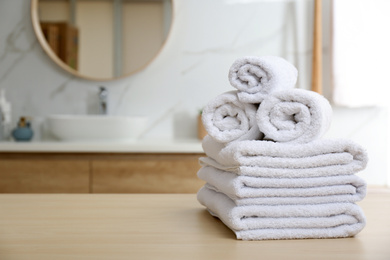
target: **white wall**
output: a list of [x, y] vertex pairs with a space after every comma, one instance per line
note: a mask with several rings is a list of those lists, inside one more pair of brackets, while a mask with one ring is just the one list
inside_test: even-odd
[[110, 78], [114, 75], [113, 62], [114, 43], [112, 29], [114, 27], [113, 18], [113, 10], [111, 2], [99, 1], [100, 2], [79, 1], [76, 10], [76, 27], [79, 28], [79, 72], [84, 75], [99, 75], [98, 78]]
[[[129, 2], [123, 5], [123, 14], [124, 12], [123, 21], [123, 71], [128, 72], [137, 71], [140, 67], [144, 67], [147, 63], [151, 61], [158, 52], [164, 41], [163, 28], [163, 4], [160, 2]], [[139, 26], [140, 23], [144, 26]]]
[[[95, 113], [97, 109], [97, 100], [98, 86], [103, 85], [109, 87], [109, 113], [124, 115], [147, 115], [150, 119], [150, 127], [144, 138], [196, 138], [196, 118], [198, 111], [212, 98], [221, 93], [232, 89], [228, 82], [227, 75], [230, 66], [236, 58], [246, 55], [274, 55], [283, 56], [296, 65], [299, 71], [298, 87], [310, 89], [311, 42], [312, 30], [312, 1], [307, 0], [287, 1], [277, 1], [197, 0], [175, 1], [173, 26], [165, 46], [158, 57], [144, 70], [132, 76], [123, 79], [107, 82], [95, 82], [77, 78], [63, 71], [55, 65], [41, 49], [33, 32], [30, 20], [30, 2], [25, 0], [2, 0], [0, 4], [0, 89], [6, 89], [7, 98], [12, 102], [14, 122], [22, 115], [34, 117], [35, 122], [50, 114], [78, 114]], [[331, 136], [345, 136], [348, 128], [348, 136], [360, 143], [370, 146], [370, 156], [373, 167], [365, 176], [379, 176], [372, 179], [367, 178], [368, 182], [381, 185], [386, 181], [386, 160], [379, 159], [386, 152], [381, 144], [387, 135], [383, 129], [387, 125], [382, 119], [374, 120], [369, 116], [366, 121], [358, 121], [368, 115], [382, 115], [381, 108], [350, 109], [346, 116], [336, 109], [337, 126], [331, 129]], [[325, 64], [329, 64], [329, 47], [328, 40], [329, 29], [324, 29], [325, 40], [324, 44]], [[327, 65], [324, 70], [324, 86], [329, 86], [330, 77]], [[375, 133], [375, 139], [367, 139], [366, 133]], [[364, 136], [349, 134], [364, 131]], [[325, 9], [329, 7], [329, 1], [324, 1]], [[325, 27], [330, 22], [325, 15]]]

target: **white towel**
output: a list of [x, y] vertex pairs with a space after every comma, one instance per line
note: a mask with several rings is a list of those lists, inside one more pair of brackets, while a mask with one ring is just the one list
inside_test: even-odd
[[297, 69], [290, 63], [281, 57], [271, 56], [255, 57], [257, 56], [248, 56], [246, 57], [240, 58], [235, 61], [230, 68], [228, 77], [231, 85], [240, 91], [238, 95], [240, 101], [247, 103], [260, 103], [267, 95], [273, 91], [283, 89], [293, 88], [296, 84], [298, 73]]
[[346, 175], [353, 174], [364, 169], [366, 167], [368, 159], [366, 151], [359, 145], [350, 140], [336, 139], [320, 139], [304, 144], [277, 143], [269, 141], [242, 141], [230, 143], [226, 145], [219, 144], [207, 135], [202, 142], [203, 149], [208, 157], [201, 157], [200, 160], [201, 165], [210, 165], [219, 169], [233, 172], [239, 175], [244, 175], [262, 177], [280, 177], [284, 178], [305, 177], [312, 177]]
[[223, 193], [235, 202], [236, 205], [249, 205], [258, 204], [269, 205], [302, 204], [314, 204], [344, 202], [354, 202], [362, 200], [366, 194], [366, 184], [364, 180], [355, 175], [347, 175], [323, 177], [301, 178], [271, 178], [244, 176], [240, 176], [233, 173], [224, 171], [208, 166], [204, 166], [197, 173], [198, 177], [206, 182], [206, 187], [215, 191]]
[[202, 115], [202, 121], [206, 130], [210, 136], [219, 142], [224, 143], [240, 140], [254, 140], [262, 138], [263, 136], [258, 129], [256, 121], [256, 116], [257, 106], [252, 104], [247, 104], [239, 102], [237, 95], [237, 91], [231, 91], [222, 94], [210, 101], [203, 110]]
[[261, 132], [265, 135], [265, 139], [280, 142], [285, 142], [304, 143], [309, 142], [322, 136], [330, 128], [332, 113], [332, 109], [327, 99], [315, 92], [302, 89], [292, 89], [288, 90], [275, 92], [266, 97], [260, 105], [256, 116], [258, 125]]
[[228, 227], [235, 233], [238, 239], [247, 240], [286, 239], [319, 238], [327, 238], [348, 237], [353, 236], [360, 232], [365, 226], [365, 218], [363, 213], [359, 206], [353, 203], [332, 203], [313, 205], [278, 205], [274, 206], [266, 205], [255, 205], [239, 206], [235, 205], [233, 201], [223, 194], [211, 190], [204, 187], [199, 190], [197, 195], [198, 201], [207, 208], [212, 215], [217, 217]]

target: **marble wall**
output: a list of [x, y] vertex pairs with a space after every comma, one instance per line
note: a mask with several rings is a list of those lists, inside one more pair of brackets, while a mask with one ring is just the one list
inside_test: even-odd
[[223, 92], [233, 89], [228, 83], [227, 74], [230, 66], [236, 58], [247, 55], [276, 55], [284, 57], [296, 65], [300, 72], [298, 87], [309, 88], [310, 82], [311, 40], [312, 22], [312, 1], [268, 1], [204, 0], [174, 1], [174, 19], [169, 38], [159, 56], [143, 71], [123, 79], [107, 82], [99, 82], [89, 81], [74, 77], [56, 66], [43, 51], [34, 34], [30, 19], [30, 0], [6, 0], [0, 2], [0, 89], [5, 89], [7, 98], [12, 104], [12, 117], [15, 121], [21, 116], [29, 116], [38, 120], [50, 114], [87, 114], [96, 112], [98, 87], [102, 85], [109, 87], [109, 113], [120, 115], [147, 115], [150, 120], [150, 127], [144, 137], [169, 138], [196, 138], [196, 117], [200, 109], [213, 97]]

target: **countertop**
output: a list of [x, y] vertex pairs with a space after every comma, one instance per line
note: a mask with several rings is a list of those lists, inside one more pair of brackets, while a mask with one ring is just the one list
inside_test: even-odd
[[245, 241], [237, 240], [233, 232], [212, 216], [197, 202], [195, 194], [91, 194], [87, 195], [75, 194], [4, 194], [0, 195], [0, 259], [141, 259], [266, 259], [354, 259], [390, 259], [390, 191], [369, 189], [366, 199], [358, 203], [362, 208], [367, 218], [367, 226], [354, 238], [330, 239], [281, 240], [259, 241]]
[[102, 141], [94, 142], [90, 141], [80, 142], [44, 141], [24, 142], [18, 142], [4, 141], [0, 142], [0, 152], [71, 152], [75, 153], [80, 152], [93, 152], [100, 153], [109, 152], [113, 153], [117, 152], [124, 153], [203, 153], [203, 151], [200, 140], [196, 139], [179, 139], [175, 140], [165, 139], [142, 139], [137, 141], [125, 142], [106, 142]]

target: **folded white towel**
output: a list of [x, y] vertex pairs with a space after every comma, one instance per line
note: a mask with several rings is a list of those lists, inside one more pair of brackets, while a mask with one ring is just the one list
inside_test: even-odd
[[350, 140], [336, 139], [319, 139], [306, 144], [277, 143], [269, 141], [242, 141], [230, 143], [226, 145], [219, 144], [207, 135], [202, 142], [203, 149], [208, 157], [204, 157], [200, 158], [201, 165], [210, 165], [219, 169], [233, 172], [239, 175], [243, 175], [263, 177], [280, 177], [284, 178], [305, 177], [312, 177], [346, 175], [353, 174], [364, 169], [366, 167], [368, 159], [366, 151], [359, 145]]
[[324, 177], [300, 178], [271, 178], [244, 176], [240, 176], [233, 173], [224, 171], [208, 166], [204, 166], [197, 173], [198, 177], [206, 182], [206, 187], [215, 191], [223, 193], [235, 202], [236, 205], [251, 205], [258, 204], [269, 205], [302, 204], [315, 204], [341, 202], [354, 202], [362, 200], [365, 196], [366, 192], [366, 184], [364, 180], [355, 175], [347, 175]]
[[289, 90], [274, 92], [265, 98], [261, 104], [256, 115], [257, 121], [260, 131], [264, 133], [265, 139], [280, 142], [285, 142], [304, 143], [309, 142], [322, 136], [330, 128], [332, 113], [332, 109], [327, 99], [315, 92], [302, 89], [289, 89]]
[[271, 56], [255, 57], [257, 56], [249, 56], [240, 58], [235, 61], [230, 68], [228, 77], [231, 85], [240, 91], [238, 95], [240, 101], [247, 103], [260, 103], [267, 95], [273, 91], [283, 89], [293, 88], [297, 80], [298, 71], [293, 65], [281, 57]]
[[204, 187], [199, 190], [197, 195], [198, 201], [207, 208], [212, 215], [217, 217], [228, 227], [235, 232], [238, 239], [247, 240], [282, 239], [315, 238], [326, 238], [347, 237], [354, 236], [364, 228], [365, 224], [365, 218], [363, 213], [359, 206], [353, 203], [332, 203], [313, 205], [255, 205], [239, 206], [235, 205], [233, 201], [223, 194], [211, 190]]
[[202, 121], [208, 134], [217, 141], [223, 143], [231, 142], [237, 140], [255, 140], [263, 137], [258, 128], [256, 121], [256, 116], [257, 106], [252, 104], [246, 104], [238, 101], [237, 91], [231, 91], [222, 94], [210, 101], [203, 110], [202, 115]]

